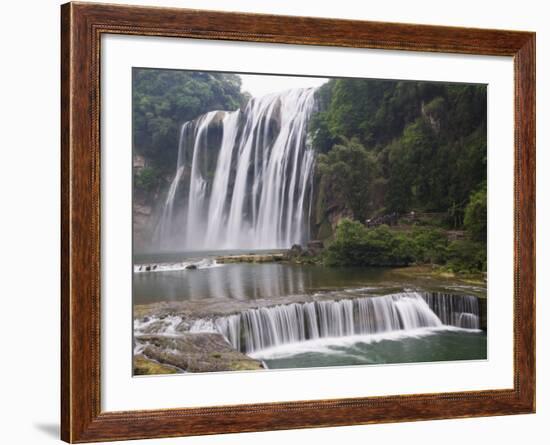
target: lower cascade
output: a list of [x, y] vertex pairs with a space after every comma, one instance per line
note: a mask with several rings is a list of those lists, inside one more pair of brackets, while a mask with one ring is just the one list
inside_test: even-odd
[[184, 315], [171, 315], [159, 317], [148, 317], [135, 321], [134, 327], [137, 337], [153, 335], [176, 337], [190, 333], [220, 333], [235, 350], [248, 354], [283, 345], [321, 339], [393, 333], [414, 334], [420, 329], [444, 329], [449, 327], [476, 330], [481, 328], [481, 316], [482, 310], [479, 298], [469, 295], [462, 295], [433, 292], [404, 292], [381, 296], [368, 296], [342, 299], [322, 300], [285, 304], [249, 309], [233, 314], [193, 319], [189, 319]]
[[480, 329], [480, 309], [477, 297], [436, 293], [409, 292], [376, 297], [296, 303], [248, 310], [241, 313], [219, 318], [215, 322], [215, 327], [229, 342], [236, 350], [249, 353], [281, 345], [323, 338], [378, 334], [387, 332], [451, 326], [469, 329]]

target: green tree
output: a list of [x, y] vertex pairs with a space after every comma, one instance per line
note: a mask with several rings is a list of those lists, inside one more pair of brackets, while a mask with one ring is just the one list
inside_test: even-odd
[[158, 170], [153, 167], [144, 167], [140, 172], [135, 174], [134, 179], [134, 185], [138, 188], [146, 191], [150, 191], [154, 189], [158, 185], [159, 181], [159, 174]]
[[319, 155], [318, 160], [318, 167], [320, 172], [325, 178], [325, 183], [329, 184], [335, 195], [353, 214], [355, 218], [362, 221], [367, 218], [370, 207], [370, 187], [375, 176], [375, 162], [373, 156], [355, 139], [348, 140], [344, 138], [343, 142], [334, 146], [328, 153]]
[[465, 209], [464, 226], [469, 233], [472, 239], [478, 241], [486, 241], [487, 237], [487, 195], [486, 182], [481, 189], [471, 194], [469, 202]]
[[402, 266], [407, 265], [414, 261], [414, 246], [409, 236], [393, 233], [387, 226], [380, 226], [374, 229], [368, 229], [359, 222], [344, 218], [338, 223], [333, 241], [327, 248], [325, 256], [325, 263], [330, 266], [369, 266], [373, 267], [384, 266]]

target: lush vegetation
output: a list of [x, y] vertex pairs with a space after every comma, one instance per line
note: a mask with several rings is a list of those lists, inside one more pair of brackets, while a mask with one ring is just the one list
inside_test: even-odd
[[464, 226], [470, 233], [472, 239], [478, 241], [486, 241], [487, 233], [487, 196], [486, 183], [482, 183], [480, 189], [471, 194], [469, 202], [465, 209]]
[[147, 168], [141, 170], [135, 181], [138, 190], [151, 190], [163, 175], [172, 173], [176, 162], [178, 137], [182, 123], [196, 118], [202, 114], [217, 109], [234, 110], [243, 105], [247, 98], [241, 91], [241, 80], [239, 76], [230, 74], [190, 71], [147, 69], [135, 68], [133, 74], [133, 142], [135, 153], [144, 157], [147, 161]]
[[413, 253], [413, 248], [408, 237], [391, 232], [387, 226], [382, 226], [369, 230], [359, 222], [344, 218], [339, 223], [335, 235], [325, 254], [325, 263], [330, 266], [402, 266], [410, 264], [414, 260]]
[[332, 198], [347, 203], [350, 209], [358, 219], [363, 220], [368, 217], [371, 205], [369, 197], [376, 167], [374, 157], [355, 138], [351, 140], [344, 139], [341, 144], [337, 144], [325, 154], [318, 154], [318, 168], [328, 183], [332, 184]]
[[[486, 260], [486, 86], [478, 85], [357, 79], [333, 79], [318, 90], [317, 97], [320, 111], [315, 114], [310, 123], [310, 133], [314, 148], [318, 153], [318, 192], [314, 222], [322, 238], [327, 236], [327, 220], [340, 220], [333, 213], [350, 217], [356, 222], [344, 221], [332, 235], [333, 241], [328, 253], [327, 262], [334, 265], [372, 265], [422, 263], [439, 264], [456, 271], [484, 270]], [[428, 232], [397, 233], [390, 228], [368, 228], [362, 225], [387, 215], [406, 215], [410, 213], [440, 215], [438, 219], [432, 218], [423, 223]], [[465, 231], [465, 236], [451, 242], [447, 240], [444, 230]], [[422, 224], [418, 218], [413, 225]]]
[[427, 264], [438, 265], [444, 270], [463, 273], [472, 273], [486, 270], [486, 259], [484, 243], [467, 239], [450, 241], [443, 229], [421, 227], [415, 228], [411, 231], [396, 231], [385, 225], [369, 229], [359, 222], [344, 218], [339, 223], [336, 229], [333, 240], [325, 251], [321, 259], [327, 266], [369, 266], [373, 267], [386, 266], [406, 266], [412, 264]]
[[[346, 146], [361, 147], [374, 159], [377, 167], [372, 173], [370, 194], [371, 214], [416, 210], [449, 212], [449, 225], [459, 226], [463, 224], [464, 212], [472, 191], [478, 189], [486, 178], [486, 87], [482, 85], [448, 84], [429, 82], [392, 81], [353, 79], [335, 79], [324, 85], [318, 95], [322, 110], [313, 117], [310, 128], [315, 149], [324, 154], [328, 154], [336, 147]], [[360, 199], [364, 189], [356, 189], [356, 196], [350, 196], [345, 203], [352, 209], [352, 201]], [[331, 169], [321, 163], [321, 173]], [[352, 160], [347, 163], [350, 170], [354, 168]], [[341, 176], [339, 182], [348, 180]], [[364, 216], [353, 214], [357, 218]]]

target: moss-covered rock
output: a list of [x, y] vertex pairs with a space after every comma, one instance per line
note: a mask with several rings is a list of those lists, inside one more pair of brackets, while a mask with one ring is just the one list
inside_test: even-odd
[[165, 365], [154, 361], [147, 358], [143, 356], [135, 356], [133, 360], [133, 375], [147, 375], [170, 374], [174, 374], [179, 372], [175, 367]]

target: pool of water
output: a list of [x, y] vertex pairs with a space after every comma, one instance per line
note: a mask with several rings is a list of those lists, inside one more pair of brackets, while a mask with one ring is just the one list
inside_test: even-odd
[[486, 359], [487, 353], [487, 343], [486, 332], [460, 329], [452, 330], [424, 330], [414, 333], [402, 333], [386, 338], [365, 338], [348, 337], [306, 342], [258, 352], [252, 356], [264, 361], [269, 369], [296, 368], [361, 365], [449, 361], [450, 360], [479, 360]]
[[401, 275], [391, 268], [358, 268], [354, 267], [334, 268], [315, 265], [300, 265], [284, 263], [235, 263], [215, 265], [214, 258], [221, 255], [249, 253], [249, 251], [214, 251], [208, 252], [170, 253], [135, 256], [135, 264], [170, 264], [191, 263], [202, 264], [206, 260], [210, 261], [210, 266], [190, 270], [178, 268], [171, 270], [134, 273], [133, 282], [134, 304], [145, 304], [166, 301], [197, 300], [208, 298], [225, 298], [241, 300], [271, 298], [315, 292], [325, 290], [360, 288], [373, 288], [373, 290], [397, 291], [408, 288], [419, 288], [427, 290], [469, 293], [476, 295], [484, 295], [485, 288], [446, 280], [438, 280], [431, 278], [409, 277]]

